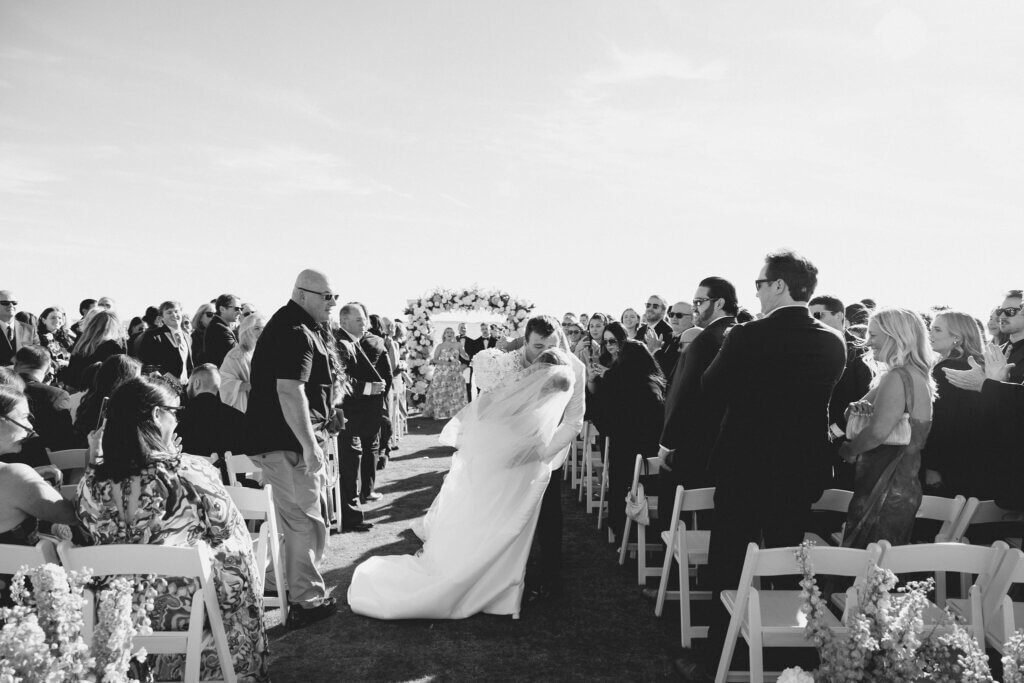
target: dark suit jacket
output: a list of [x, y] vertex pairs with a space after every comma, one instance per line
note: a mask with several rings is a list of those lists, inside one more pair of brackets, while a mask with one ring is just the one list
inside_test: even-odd
[[480, 337], [475, 339], [471, 338], [467, 338], [465, 346], [465, 350], [470, 359], [470, 364], [475, 355], [486, 348], [487, 348], [485, 338]]
[[829, 406], [830, 424], [835, 424], [845, 431], [846, 421], [845, 411], [850, 403], [858, 401], [867, 393], [872, 379], [872, 374], [870, 369], [864, 361], [864, 348], [855, 344], [855, 339], [847, 332], [844, 336], [847, 347], [847, 358], [843, 374], [833, 391]]
[[[351, 432], [359, 432], [365, 429], [372, 429], [374, 424], [379, 426], [386, 404], [386, 396], [393, 382], [393, 375], [386, 349], [381, 338], [367, 332], [358, 342], [359, 349], [344, 330], [337, 330], [337, 348], [340, 359], [345, 366], [351, 390], [344, 398], [342, 406], [347, 423], [345, 430]], [[365, 393], [367, 385], [374, 382], [385, 382], [385, 392], [378, 395], [369, 395]]]
[[[168, 373], [176, 377], [181, 377], [183, 368], [183, 361], [178, 349], [173, 343], [170, 330], [165, 327], [160, 327], [147, 330], [140, 346], [140, 361], [145, 365], [157, 366], [160, 374]], [[187, 351], [184, 369], [189, 376], [193, 369], [190, 338], [181, 332], [186, 341], [185, 347]]]
[[828, 406], [833, 388], [841, 376], [846, 363], [846, 346], [840, 334], [811, 317], [805, 306], [780, 308], [764, 318], [732, 327], [719, 352], [703, 376], [702, 389], [709, 400], [725, 402], [725, 416], [712, 455], [712, 468], [718, 488], [730, 488], [730, 499], [745, 498], [754, 506], [773, 500], [790, 507], [816, 501], [831, 476], [830, 462], [824, 455], [828, 442]]
[[[665, 319], [661, 319], [654, 327], [655, 331], [662, 339], [663, 344], [671, 343], [672, 337], [672, 327]], [[643, 323], [638, 328], [635, 339], [639, 341], [643, 341], [649, 326], [647, 323]]]
[[483, 349], [493, 348], [497, 346], [499, 340], [495, 338], [491, 337], [487, 337], [484, 341], [485, 341]]
[[1017, 384], [1024, 383], [1024, 341], [1017, 342], [1016, 344], [1008, 341], [1003, 347], [1004, 353], [1009, 353], [1008, 358], [1008, 363], [1012, 363], [1016, 366], [1010, 369], [1009, 382]]
[[24, 377], [26, 383], [25, 392], [33, 418], [32, 423], [35, 430], [39, 435], [43, 446], [51, 450], [60, 450], [77, 447], [77, 439], [73, 427], [73, 421], [70, 409], [70, 395], [65, 390]]
[[0, 366], [9, 366], [13, 364], [16, 351], [23, 346], [35, 344], [39, 344], [38, 334], [32, 326], [12, 318], [9, 324], [13, 330], [15, 339], [13, 345], [4, 333], [0, 331]]
[[983, 384], [981, 392], [982, 406], [988, 416], [995, 416], [1000, 424], [993, 424], [993, 448], [987, 480], [990, 490], [986, 492], [1002, 507], [1015, 510], [1024, 510], [1024, 488], [1020, 485], [1024, 477], [1024, 453], [1021, 445], [1024, 441], [1024, 420], [1019, 419], [1024, 412], [1024, 386], [1015, 383], [986, 380]]
[[667, 383], [667, 387], [671, 387], [674, 378], [676, 367], [682, 352], [680, 339], [674, 336], [668, 343], [664, 343], [661, 348], [654, 352], [653, 356], [661, 368]]
[[182, 440], [182, 451], [189, 454], [207, 456], [215, 453], [222, 455], [227, 451], [237, 454], [244, 453], [244, 414], [221, 401], [219, 395], [210, 393], [203, 393], [189, 399], [179, 421], [176, 431]]
[[205, 331], [203, 350], [203, 362], [213, 364], [219, 367], [227, 353], [238, 343], [234, 333], [229, 326], [219, 315], [214, 315]]
[[669, 464], [676, 473], [678, 483], [684, 483], [690, 486], [702, 485], [708, 481], [708, 462], [718, 434], [724, 412], [724, 403], [705, 397], [701, 384], [704, 373], [718, 354], [726, 334], [736, 323], [733, 316], [725, 316], [710, 323], [692, 342], [680, 358], [674, 371], [675, 379], [670, 387], [666, 403], [665, 424], [661, 437], [661, 445], [675, 451]]

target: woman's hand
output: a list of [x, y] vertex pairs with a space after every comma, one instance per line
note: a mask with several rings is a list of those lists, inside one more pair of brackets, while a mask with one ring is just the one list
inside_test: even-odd
[[861, 400], [849, 404], [847, 411], [847, 416], [851, 417], [856, 415], [859, 416], [869, 417], [873, 415], [873, 406], [871, 402], [865, 400]]
[[838, 453], [841, 460], [846, 463], [851, 464], [855, 463], [859, 459], [860, 455], [852, 451], [851, 444], [848, 440], [840, 446]]

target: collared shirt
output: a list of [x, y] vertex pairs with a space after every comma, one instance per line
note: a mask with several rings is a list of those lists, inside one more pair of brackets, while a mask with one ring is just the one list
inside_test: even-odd
[[784, 305], [777, 307], [768, 313], [765, 317], [772, 315], [776, 312], [783, 309], [787, 308], [798, 307], [809, 311], [809, 305], [805, 302], [796, 302], [796, 303]]

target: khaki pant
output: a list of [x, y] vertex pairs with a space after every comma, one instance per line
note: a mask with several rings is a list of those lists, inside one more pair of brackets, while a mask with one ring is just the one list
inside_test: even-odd
[[294, 451], [274, 451], [250, 456], [263, 471], [264, 481], [272, 486], [280, 530], [284, 537], [284, 554], [289, 602], [309, 607], [318, 605], [326, 596], [325, 582], [317, 567], [322, 559], [327, 537], [327, 530], [321, 508], [322, 476], [309, 474], [300, 454]]

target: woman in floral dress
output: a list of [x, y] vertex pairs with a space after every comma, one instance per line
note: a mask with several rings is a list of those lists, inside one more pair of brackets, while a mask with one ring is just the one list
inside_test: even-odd
[[[213, 553], [213, 575], [235, 672], [239, 682], [258, 683], [268, 681], [268, 643], [263, 621], [263, 586], [257, 574], [250, 535], [240, 514], [223, 486], [215, 466], [195, 456], [178, 454], [173, 442], [179, 398], [163, 381], [137, 377], [122, 384], [109, 398], [101, 461], [89, 469], [79, 487], [78, 512], [82, 525], [95, 544], [141, 544], [193, 546], [200, 540], [210, 545]], [[151, 620], [154, 630], [187, 630], [194, 584], [191, 580], [169, 578], [159, 581]], [[182, 680], [184, 655], [159, 655], [148, 658], [155, 680]], [[211, 632], [204, 633], [201, 680], [224, 679]]]
[[444, 330], [442, 343], [436, 348], [433, 359], [434, 371], [423, 411], [424, 417], [432, 417], [436, 419], [450, 419], [466, 405], [467, 397], [461, 359], [469, 360], [468, 356], [456, 340], [454, 330], [449, 327]]

